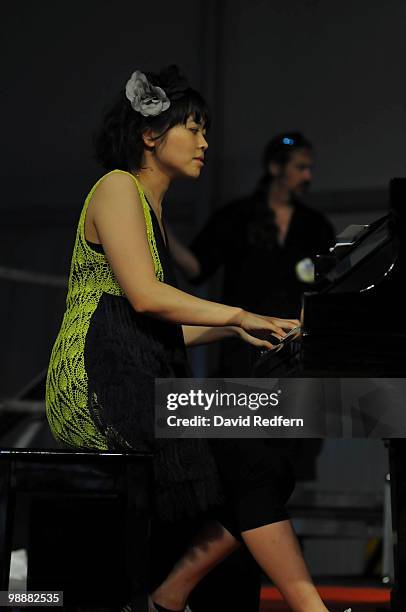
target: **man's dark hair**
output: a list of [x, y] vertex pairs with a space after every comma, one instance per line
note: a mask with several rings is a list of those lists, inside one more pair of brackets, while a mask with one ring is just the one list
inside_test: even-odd
[[269, 141], [265, 147], [262, 158], [263, 173], [257, 185], [256, 193], [262, 193], [267, 190], [272, 180], [272, 177], [269, 171], [269, 164], [272, 162], [276, 163], [283, 167], [288, 163], [292, 155], [295, 151], [305, 149], [313, 152], [313, 144], [299, 132], [285, 132], [277, 135]]
[[144, 117], [141, 113], [134, 110], [123, 89], [120, 93], [115, 103], [109, 108], [105, 114], [100, 127], [94, 138], [95, 154], [96, 159], [106, 170], [119, 169], [128, 171], [134, 169], [140, 169], [145, 148], [142, 133], [149, 128], [158, 133], [157, 139], [161, 138], [171, 127], [181, 124], [185, 124], [190, 116], [198, 123], [203, 123], [207, 130], [210, 124], [209, 109], [203, 97], [195, 90], [188, 85], [186, 80], [179, 72], [177, 66], [169, 66], [157, 74], [149, 72], [144, 73], [151, 85], [162, 87], [171, 103], [168, 109], [158, 115]]

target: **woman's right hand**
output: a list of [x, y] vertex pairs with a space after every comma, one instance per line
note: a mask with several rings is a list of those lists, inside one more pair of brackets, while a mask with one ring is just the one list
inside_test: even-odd
[[265, 338], [273, 336], [282, 341], [288, 332], [300, 326], [299, 320], [293, 319], [284, 319], [261, 315], [257, 315], [251, 312], [243, 311], [240, 317], [236, 331], [241, 339], [257, 347], [271, 349], [275, 348], [275, 344]]

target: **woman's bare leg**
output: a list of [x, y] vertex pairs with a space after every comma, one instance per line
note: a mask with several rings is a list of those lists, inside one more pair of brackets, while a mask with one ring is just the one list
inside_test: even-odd
[[266, 574], [280, 591], [289, 607], [296, 612], [326, 612], [327, 610], [314, 585], [308, 571], [295, 533], [289, 520], [279, 521], [254, 529], [243, 532], [242, 537], [246, 545], [257, 562]]
[[197, 584], [219, 563], [240, 546], [240, 544], [229, 531], [224, 528], [220, 523], [210, 522], [200, 531], [184, 555], [175, 565], [165, 580], [152, 594], [153, 601], [171, 610], [179, 610], [183, 609], [190, 593]]
[[[306, 567], [296, 536], [289, 521], [286, 520], [243, 532], [242, 537], [247, 547], [263, 570], [279, 589], [293, 612], [323, 612], [327, 611], [314, 585]], [[210, 523], [199, 533], [198, 537], [178, 563], [174, 567], [164, 582], [151, 594], [154, 601], [171, 610], [182, 610], [191, 591], [208, 572], [238, 547], [239, 543], [227, 530], [218, 523]]]

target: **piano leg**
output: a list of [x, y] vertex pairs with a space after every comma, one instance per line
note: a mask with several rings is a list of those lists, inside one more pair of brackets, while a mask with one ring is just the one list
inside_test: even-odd
[[392, 523], [393, 527], [395, 583], [391, 595], [391, 609], [395, 612], [400, 612], [406, 610], [406, 475], [405, 471], [406, 461], [406, 439], [391, 439], [389, 442], [389, 454], [391, 482]]

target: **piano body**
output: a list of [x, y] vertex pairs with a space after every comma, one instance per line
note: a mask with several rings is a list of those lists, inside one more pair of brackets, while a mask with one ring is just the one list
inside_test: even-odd
[[[279, 350], [261, 356], [254, 365], [251, 375], [256, 378], [277, 377], [329, 378], [406, 378], [406, 372], [406, 292], [402, 290], [406, 279], [406, 179], [396, 178], [390, 182], [390, 207], [387, 215], [368, 226], [351, 226], [338, 236], [337, 243], [328, 256], [319, 257], [316, 263], [314, 290], [303, 295], [302, 337], [293, 337], [282, 343]], [[406, 610], [406, 438], [390, 438], [387, 443], [390, 456], [392, 515], [394, 537], [395, 585], [392, 591], [392, 609], [397, 612]], [[405, 396], [405, 418], [406, 422], [406, 400]]]

